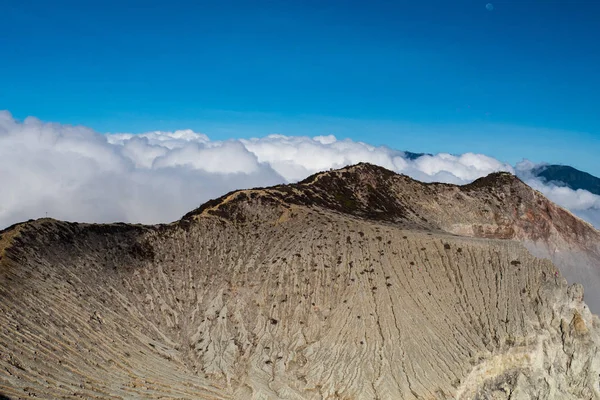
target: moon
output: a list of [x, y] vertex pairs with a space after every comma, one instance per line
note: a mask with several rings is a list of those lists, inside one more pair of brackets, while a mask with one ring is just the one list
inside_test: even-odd
[[487, 3], [486, 6], [485, 6], [488, 11], [493, 11], [494, 9], [494, 7], [492, 3]]

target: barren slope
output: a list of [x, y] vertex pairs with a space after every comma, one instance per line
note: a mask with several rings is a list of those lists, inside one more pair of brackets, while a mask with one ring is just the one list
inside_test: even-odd
[[[207, 204], [173, 224], [160, 226], [98, 225], [74, 224], [46, 219], [19, 225], [0, 234], [0, 392], [12, 398], [95, 398], [376, 399], [599, 398], [600, 356], [598, 352], [600, 323], [583, 302], [581, 286], [568, 286], [550, 261], [536, 258], [516, 239], [458, 237], [444, 230], [476, 236], [521, 238], [519, 232], [529, 232], [519, 216], [512, 217], [513, 236], [489, 232], [485, 211], [469, 213], [450, 197], [458, 193], [469, 199], [485, 198], [486, 185], [459, 188], [447, 185], [424, 185], [366, 164], [315, 176], [298, 185], [237, 192]], [[482, 225], [484, 233], [458, 231], [470, 217], [473, 226]], [[574, 235], [595, 235], [577, 224]]]
[[316, 174], [297, 184], [258, 190], [238, 191], [206, 204], [183, 218], [188, 219], [199, 213], [209, 213], [215, 215], [235, 214], [239, 202], [243, 203], [251, 197], [261, 197], [264, 201], [320, 207], [371, 220], [401, 223], [407, 228], [428, 229], [457, 234], [462, 236], [518, 240], [537, 256], [551, 259], [568, 281], [582, 283], [587, 292], [586, 301], [596, 313], [600, 313], [600, 295], [597, 289], [600, 285], [600, 233], [591, 225], [558, 206], [511, 174], [505, 173], [493, 173], [468, 185], [460, 186], [436, 183], [423, 183], [370, 164], [359, 164], [339, 170]]

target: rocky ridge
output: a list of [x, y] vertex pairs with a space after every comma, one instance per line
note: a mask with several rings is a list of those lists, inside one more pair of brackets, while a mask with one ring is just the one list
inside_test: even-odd
[[509, 174], [494, 174], [465, 186], [421, 183], [366, 163], [315, 175], [295, 185], [237, 191], [203, 205], [173, 224], [153, 226], [117, 224], [77, 224], [44, 219], [17, 225], [0, 233], [0, 393], [12, 398], [60, 398], [369, 399], [600, 399], [600, 323], [584, 302], [582, 285], [569, 285], [550, 260], [531, 255], [550, 246], [565, 252], [580, 252], [593, 261], [599, 233]]

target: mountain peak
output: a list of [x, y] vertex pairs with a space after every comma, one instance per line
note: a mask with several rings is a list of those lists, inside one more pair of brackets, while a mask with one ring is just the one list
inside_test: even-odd
[[405, 215], [405, 207], [389, 188], [393, 180], [401, 176], [385, 168], [367, 163], [361, 163], [338, 169], [316, 173], [295, 184], [279, 185], [267, 188], [256, 188], [231, 192], [217, 199], [211, 200], [195, 210], [185, 215], [183, 219], [188, 220], [196, 215], [207, 214], [216, 215], [240, 222], [248, 219], [243, 215], [254, 212], [246, 206], [249, 202], [255, 205], [261, 204], [270, 206], [274, 204], [287, 208], [293, 205], [298, 206], [317, 207], [369, 219], [396, 221], [402, 220]]
[[384, 167], [366, 162], [361, 162], [359, 163], [350, 165], [337, 169], [330, 169], [326, 171], [320, 171], [298, 182], [298, 185], [314, 183], [319, 177], [333, 175], [342, 178], [354, 178], [355, 176], [346, 173], [365, 175], [393, 176], [398, 174]]
[[486, 176], [477, 179], [469, 184], [462, 186], [466, 189], [485, 188], [490, 189], [497, 188], [502, 186], [511, 185], [517, 185], [525, 187], [529, 187], [525, 183], [516, 176], [508, 172], [501, 171], [491, 173]]
[[[570, 220], [531, 189], [513, 192], [517, 181], [508, 174], [495, 174], [479, 181], [470, 191], [454, 185], [425, 184], [368, 163], [318, 174], [304, 183], [237, 191], [207, 203], [179, 223], [150, 227], [121, 224], [92, 225], [43, 220], [22, 224], [0, 233], [0, 249], [10, 247], [0, 262], [0, 366], [0, 394], [18, 398], [24, 394], [55, 398], [77, 395], [86, 398], [282, 398], [312, 399], [340, 393], [347, 398], [491, 398], [520, 392], [522, 398], [546, 398], [550, 387], [557, 398], [589, 398], [598, 384], [599, 324], [582, 300], [581, 286], [567, 287], [551, 262], [531, 255], [523, 244], [536, 235], [577, 232], [583, 225], [573, 218], [567, 232], [561, 223]], [[555, 240], [556, 248], [566, 252], [570, 249]], [[577, 258], [573, 268], [587, 269]]]
[[543, 165], [533, 169], [532, 173], [537, 177], [541, 178], [547, 182], [560, 186], [566, 186], [574, 190], [583, 189], [600, 196], [600, 179], [588, 173], [569, 166], [561, 165]]
[[[102, 397], [269, 398], [292, 397], [304, 400], [339, 392], [347, 398], [506, 398], [508, 389], [524, 398], [546, 398], [550, 386], [558, 398], [587, 398], [598, 387], [600, 323], [589, 311], [580, 286], [568, 287], [551, 262], [531, 255], [528, 243], [545, 246], [553, 252], [534, 255], [557, 260], [563, 273], [595, 271], [597, 265], [582, 257], [599, 255], [585, 245], [600, 243], [600, 234], [509, 174], [496, 173], [464, 186], [420, 182], [372, 164], [363, 163], [317, 174], [301, 183], [236, 191], [208, 202], [176, 223], [151, 227], [122, 224], [74, 224], [46, 219], [20, 224], [0, 233], [0, 355], [0, 394], [17, 398], [28, 392], [43, 397]], [[597, 274], [574, 279], [587, 285], [593, 307], [600, 309]], [[574, 374], [564, 374], [573, 366], [580, 366]], [[406, 378], [398, 379], [397, 372], [399, 365]]]
[[424, 211], [418, 211], [421, 207], [450, 191], [487, 192], [493, 191], [511, 193], [506, 187], [526, 189], [531, 189], [514, 175], [506, 172], [496, 172], [463, 186], [440, 183], [424, 183], [377, 165], [362, 162], [337, 169], [316, 173], [295, 184], [279, 185], [268, 188], [258, 188], [231, 192], [220, 198], [209, 201], [196, 210], [185, 215], [184, 220], [203, 213], [223, 216], [229, 219], [235, 214], [235, 220], [245, 220], [239, 212], [237, 205], [250, 201], [256, 203], [278, 204], [284, 207], [295, 205], [318, 207], [359, 217], [394, 222], [409, 221], [432, 228]]
[[536, 242], [552, 243], [557, 240], [564, 241], [577, 248], [588, 248], [600, 239], [600, 234], [591, 226], [550, 201], [509, 172], [495, 172], [464, 186], [439, 183], [424, 183], [373, 164], [360, 163], [339, 169], [317, 173], [296, 184], [283, 185], [232, 192], [218, 199], [212, 200], [186, 215], [182, 220], [190, 221], [202, 215], [212, 215], [234, 222], [247, 222], [265, 218], [277, 220], [284, 211], [296, 207], [317, 208], [354, 217], [403, 225], [415, 229], [447, 232], [464, 236], [504, 239], [521, 239]]

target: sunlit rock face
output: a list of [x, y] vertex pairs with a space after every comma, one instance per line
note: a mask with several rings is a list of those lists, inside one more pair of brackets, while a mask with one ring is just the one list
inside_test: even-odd
[[0, 233], [0, 393], [11, 398], [351, 399], [600, 399], [600, 323], [583, 300], [583, 286], [564, 279], [567, 274], [590, 274], [585, 284], [598, 275], [598, 231], [560, 208], [510, 174], [493, 174], [466, 186], [424, 184], [367, 163], [312, 176], [299, 184], [234, 192], [207, 203], [171, 225], [79, 224], [44, 219], [17, 225]]

